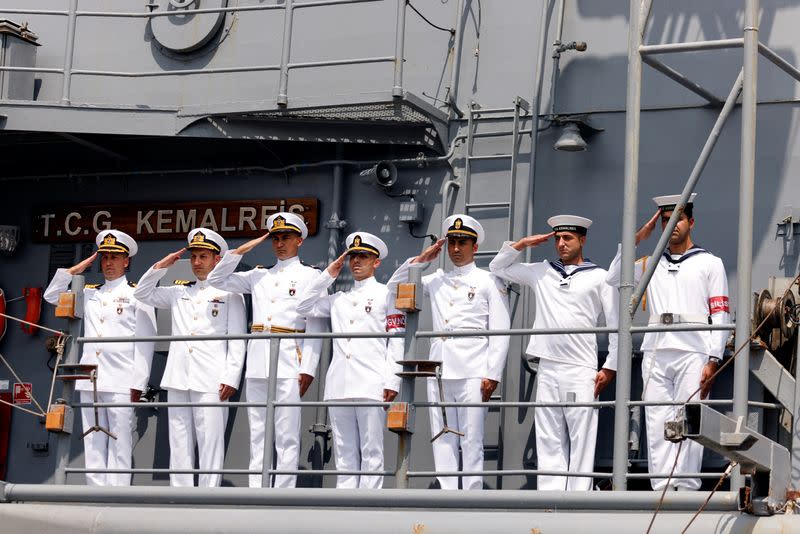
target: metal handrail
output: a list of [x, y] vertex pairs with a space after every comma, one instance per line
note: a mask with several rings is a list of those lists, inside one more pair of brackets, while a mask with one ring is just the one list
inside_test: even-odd
[[50, 10], [7, 8], [0, 7], [0, 13], [54, 16], [64, 16], [68, 17], [67, 38], [63, 68], [0, 66], [0, 71], [35, 72], [61, 74], [63, 78], [61, 103], [67, 105], [71, 104], [71, 76], [76, 75], [136, 78], [246, 72], [280, 71], [280, 79], [276, 103], [280, 106], [288, 105], [288, 73], [292, 69], [388, 62], [393, 63], [394, 73], [392, 92], [393, 97], [402, 97], [404, 93], [403, 83], [406, 0], [397, 0], [397, 16], [395, 34], [395, 53], [391, 56], [385, 56], [313, 61], [291, 63], [291, 37], [293, 26], [293, 11], [297, 9], [362, 3], [381, 2], [386, 0], [319, 0], [296, 3], [292, 0], [288, 0], [282, 4], [272, 4], [195, 9], [186, 12], [191, 15], [284, 10], [284, 33], [280, 64], [268, 65], [190, 69], [167, 71], [120, 71], [81, 69], [73, 69], [77, 19], [81, 17], [92, 18], [116, 18], [149, 19], [176, 15], [180, 13], [171, 11], [127, 12], [101, 11], [78, 11], [78, 0], [71, 0], [69, 10]]

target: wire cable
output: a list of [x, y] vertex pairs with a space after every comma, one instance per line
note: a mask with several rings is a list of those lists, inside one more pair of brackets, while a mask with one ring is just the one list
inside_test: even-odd
[[434, 234], [416, 235], [413, 230], [413, 222], [408, 222], [408, 227], [410, 235], [415, 238], [419, 239], [430, 238], [432, 244], [438, 240], [438, 236]]
[[31, 390], [19, 377], [5, 357], [0, 353], [0, 361], [6, 366], [17, 381], [17, 382], [21, 384], [23, 388], [41, 413], [36, 415], [44, 415], [45, 412], [41, 406], [33, 395]]
[[406, 4], [423, 20], [429, 25], [434, 28], [438, 30], [447, 32], [451, 34], [455, 36], [456, 30], [452, 28], [445, 28], [441, 26], [437, 25], [431, 21], [416, 8], [410, 1], [411, 0], [406, 0]]
[[705, 508], [714, 494], [721, 486], [724, 481], [731, 473], [734, 467], [738, 465], [738, 462], [731, 462], [724, 472], [720, 477], [715, 486], [701, 506], [695, 513], [681, 532], [681, 534], [685, 534], [693, 522]]

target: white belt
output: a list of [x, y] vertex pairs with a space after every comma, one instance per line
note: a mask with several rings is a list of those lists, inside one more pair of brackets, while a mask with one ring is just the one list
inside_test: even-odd
[[694, 314], [672, 313], [663, 313], [658, 315], [651, 315], [648, 324], [651, 325], [660, 325], [683, 324], [691, 323], [710, 324], [708, 314]]

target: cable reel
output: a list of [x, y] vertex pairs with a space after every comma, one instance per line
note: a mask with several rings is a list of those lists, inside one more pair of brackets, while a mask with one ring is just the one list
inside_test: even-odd
[[793, 337], [797, 329], [798, 323], [798, 307], [795, 301], [795, 297], [793, 291], [786, 291], [783, 297], [774, 298], [769, 290], [764, 289], [756, 294], [752, 318], [752, 326], [754, 330], [764, 322], [757, 333], [761, 340], [774, 352], [786, 345]]

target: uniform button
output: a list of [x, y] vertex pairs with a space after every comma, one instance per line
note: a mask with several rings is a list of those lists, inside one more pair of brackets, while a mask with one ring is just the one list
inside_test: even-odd
[[195, 320], [198, 320], [198, 318], [199, 317], [195, 316], [194, 315], [193, 320], [197, 321]]
[[100, 320], [100, 323], [104, 323], [104, 319], [102, 317]]
[[357, 306], [359, 304], [357, 302], [353, 302], [353, 306]]
[[96, 350], [96, 354], [98, 357], [101, 353], [101, 351], [100, 350]]
[[349, 343], [351, 340], [351, 338], [347, 338], [346, 341], [347, 342]]
[[107, 304], [107, 302], [103, 302], [102, 305], [102, 306], [106, 306]]
[[104, 336], [100, 333], [99, 332], [97, 336], [99, 337], [103, 337]]
[[276, 299], [273, 298], [272, 300], [271, 298], [271, 302], [274, 303], [276, 302]]
[[279, 285], [279, 284], [277, 281], [275, 284], [275, 287], [278, 287]]
[[284, 270], [283, 268], [282, 268], [277, 271], [282, 273]]
[[349, 355], [348, 353], [346, 356], [347, 359], [350, 359], [351, 357], [350, 353]]
[[355, 321], [351, 319], [350, 322], [350, 324], [353, 324], [354, 322]]
[[188, 350], [189, 353], [192, 353], [193, 352], [193, 348], [191, 346]]
[[267, 319], [267, 321], [271, 321], [272, 317], [273, 316], [268, 316]]
[[449, 323], [449, 320], [446, 319], [445, 322], [446, 324]]
[[190, 335], [194, 336], [195, 334], [195, 332], [191, 332]]
[[449, 303], [450, 306], [453, 306], [453, 302], [451, 300]]

